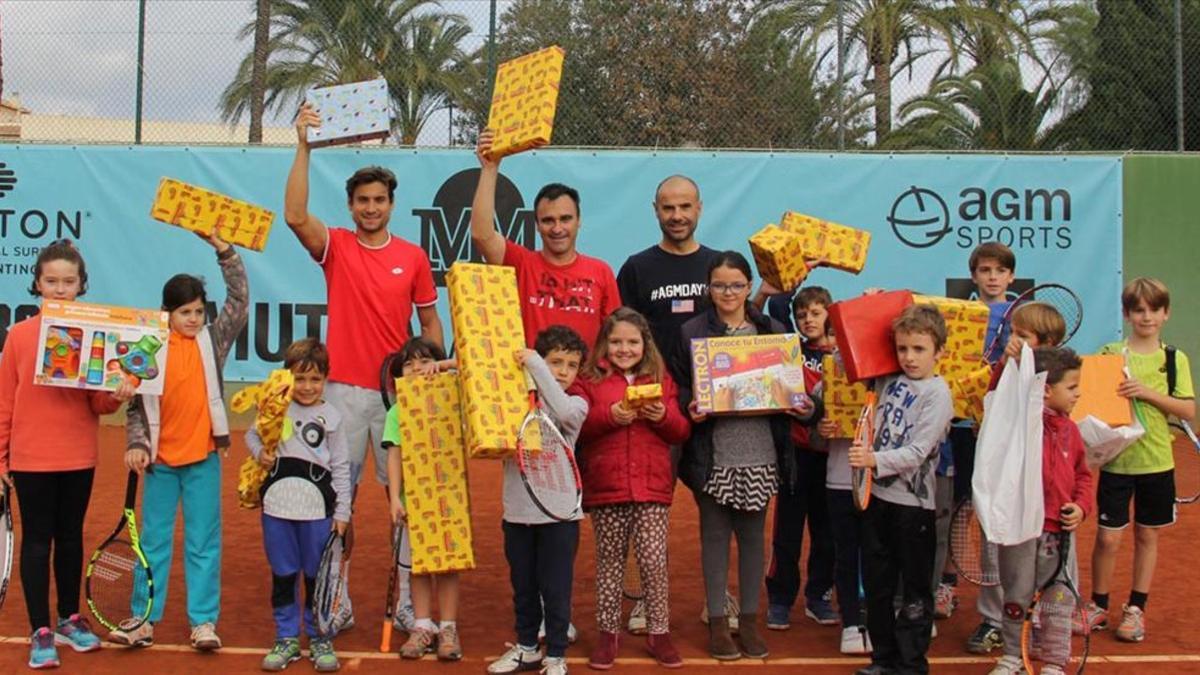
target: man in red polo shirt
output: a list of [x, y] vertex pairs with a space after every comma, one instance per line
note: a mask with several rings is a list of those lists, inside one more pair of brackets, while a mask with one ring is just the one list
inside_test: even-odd
[[539, 332], [550, 325], [564, 325], [574, 329], [592, 348], [604, 318], [622, 305], [620, 295], [611, 267], [602, 260], [581, 254], [576, 249], [576, 241], [581, 224], [578, 192], [572, 188], [558, 183], [548, 184], [539, 191], [534, 201], [536, 224], [542, 244], [541, 251], [532, 251], [509, 240], [500, 234], [495, 225], [495, 197], [500, 160], [489, 158], [493, 135], [486, 129], [480, 136], [476, 152], [481, 165], [481, 172], [472, 207], [471, 225], [473, 242], [487, 263], [508, 265], [516, 269], [523, 322], [527, 343], [532, 346]]
[[[286, 184], [284, 218], [304, 248], [323, 269], [328, 295], [327, 347], [330, 355], [330, 371], [325, 396], [343, 416], [343, 429], [350, 455], [353, 482], [356, 486], [362, 476], [368, 445], [372, 450], [377, 481], [387, 484], [387, 455], [381, 444], [386, 410], [379, 392], [380, 370], [386, 356], [400, 349], [410, 337], [410, 325], [414, 306], [422, 335], [441, 346], [444, 332], [436, 309], [437, 293], [427, 255], [420, 247], [393, 235], [388, 230], [397, 180], [390, 170], [375, 166], [359, 169], [346, 181], [347, 205], [355, 229], [330, 228], [308, 211], [308, 178], [310, 149], [306, 141], [308, 126], [320, 126], [319, 114], [305, 103], [297, 116], [298, 148]], [[348, 610], [341, 621], [343, 629], [354, 622]]]

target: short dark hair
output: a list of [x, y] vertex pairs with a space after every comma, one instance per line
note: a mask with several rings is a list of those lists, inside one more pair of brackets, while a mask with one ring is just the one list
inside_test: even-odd
[[169, 279], [164, 285], [162, 292], [162, 310], [172, 312], [178, 308], [199, 299], [203, 303], [207, 300], [204, 280], [200, 277], [187, 274], [177, 274]]
[[539, 332], [535, 340], [534, 349], [540, 356], [545, 357], [552, 351], [556, 350], [579, 353], [581, 361], [586, 360], [588, 348], [581, 336], [572, 328], [562, 325], [551, 325]]
[[296, 341], [289, 345], [284, 354], [284, 367], [288, 369], [303, 372], [314, 368], [323, 376], [327, 376], [329, 372], [329, 356], [326, 346], [316, 338], [310, 337]]
[[892, 323], [893, 333], [920, 334], [929, 335], [933, 341], [935, 350], [940, 350], [945, 346], [947, 338], [947, 329], [944, 318], [938, 309], [932, 304], [909, 305]]
[[535, 196], [534, 203], [534, 209], [536, 210], [538, 204], [543, 200], [553, 201], [563, 196], [567, 196], [574, 202], [577, 216], [581, 214], [580, 205], [580, 199], [578, 191], [573, 188], [561, 183], [551, 183], [542, 187]]
[[394, 202], [394, 193], [398, 183], [396, 178], [392, 171], [380, 166], [367, 166], [359, 169], [347, 179], [346, 186], [347, 200], [351, 202], [358, 187], [377, 182], [382, 183], [387, 187], [389, 202]]
[[400, 350], [390, 357], [390, 375], [394, 378], [402, 376], [404, 363], [417, 358], [426, 358], [436, 361], [446, 360], [446, 352], [437, 344], [422, 336], [414, 336], [408, 340]]
[[969, 258], [969, 268], [972, 275], [981, 261], [987, 259], [994, 260], [1004, 267], [1015, 272], [1016, 268], [1016, 258], [1014, 252], [1008, 246], [996, 241], [979, 244], [972, 252]]
[[80, 281], [80, 289], [77, 295], [81, 296], [86, 293], [88, 276], [85, 263], [79, 250], [70, 240], [64, 238], [57, 240], [42, 248], [36, 260], [33, 272], [33, 281], [29, 289], [30, 294], [36, 296], [40, 295], [36, 284], [42, 273], [43, 267], [46, 263], [62, 260], [76, 265]]
[[718, 253], [710, 262], [706, 271], [705, 283], [711, 282], [712, 274], [717, 268], [724, 267], [728, 267], [742, 272], [746, 277], [749, 282], [753, 282], [754, 277], [749, 263], [745, 256], [739, 252], [734, 250], [726, 250]]
[[1033, 350], [1035, 370], [1036, 373], [1047, 372], [1046, 384], [1051, 385], [1061, 382], [1067, 373], [1082, 368], [1082, 360], [1072, 349], [1065, 347], [1039, 347]]

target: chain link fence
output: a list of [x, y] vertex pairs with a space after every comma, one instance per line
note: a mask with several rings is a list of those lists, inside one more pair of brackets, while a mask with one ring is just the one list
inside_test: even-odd
[[[494, 63], [555, 43], [568, 52], [553, 141], [559, 146], [998, 151], [1200, 150], [1200, 0], [569, 0], [6, 0], [0, 7], [1, 139], [20, 142], [289, 144], [295, 141], [290, 122], [306, 88], [383, 76], [389, 80], [396, 120], [389, 144], [435, 147], [470, 145], [486, 120]], [[261, 26], [260, 59], [255, 68], [256, 28]], [[261, 117], [254, 114], [256, 97], [266, 103]]]

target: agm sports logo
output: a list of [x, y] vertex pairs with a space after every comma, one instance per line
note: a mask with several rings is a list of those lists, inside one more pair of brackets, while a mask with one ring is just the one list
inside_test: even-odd
[[894, 200], [887, 219], [896, 238], [909, 247], [921, 249], [936, 246], [951, 235], [955, 245], [963, 249], [970, 249], [982, 242], [998, 241], [1016, 249], [1069, 249], [1072, 244], [1072, 209], [1070, 192], [1065, 189], [1000, 187], [992, 189], [974, 186], [963, 188], [953, 203], [949, 203], [940, 193], [928, 188], [913, 185]]
[[[450, 176], [439, 188], [430, 207], [412, 209], [412, 213], [420, 219], [421, 246], [429, 257], [435, 282], [439, 286], [444, 286], [444, 276], [455, 261], [481, 262], [481, 254], [475, 251], [471, 241], [471, 205], [481, 169], [467, 169]], [[532, 250], [536, 247], [536, 221], [533, 209], [526, 208], [519, 189], [508, 177], [500, 173], [497, 183], [495, 203], [495, 226], [503, 236]]]

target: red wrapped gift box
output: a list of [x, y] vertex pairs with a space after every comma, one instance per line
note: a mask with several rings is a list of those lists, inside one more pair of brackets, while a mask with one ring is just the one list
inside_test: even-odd
[[896, 373], [900, 370], [896, 356], [891, 324], [905, 308], [913, 304], [913, 294], [909, 291], [891, 291], [834, 303], [829, 309], [829, 317], [833, 327], [838, 348], [850, 381], [854, 382]]

